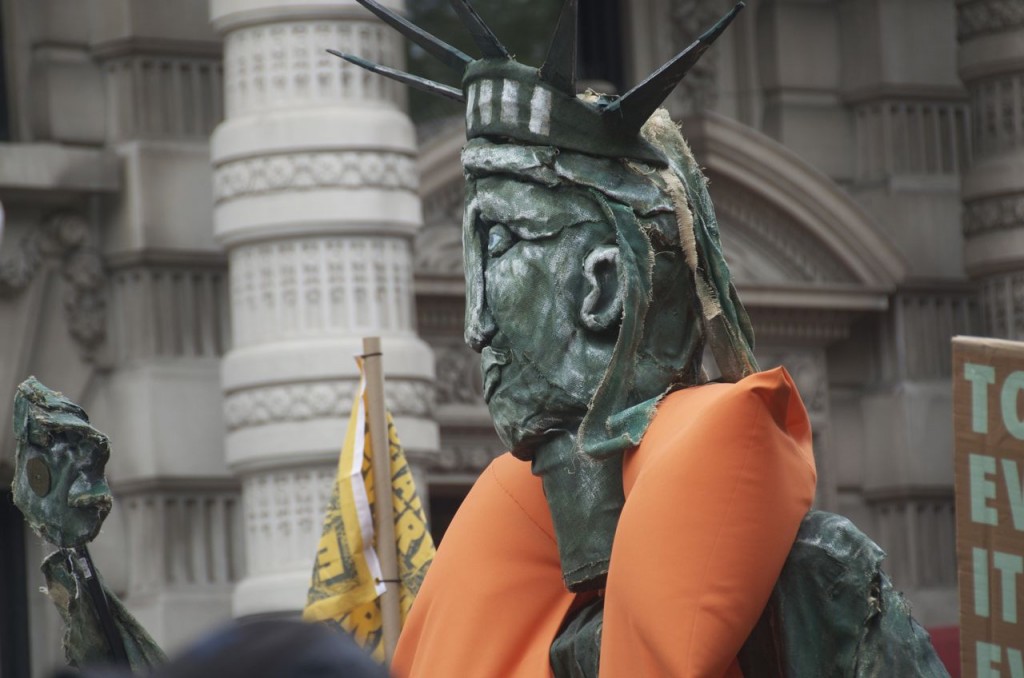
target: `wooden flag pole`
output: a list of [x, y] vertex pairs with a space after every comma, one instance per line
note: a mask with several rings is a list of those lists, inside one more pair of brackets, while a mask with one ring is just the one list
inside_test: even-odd
[[375, 505], [374, 525], [377, 551], [386, 590], [380, 598], [386, 663], [390, 667], [401, 628], [400, 589], [397, 559], [397, 543], [395, 538], [390, 449], [386, 420], [381, 345], [380, 337], [364, 337], [363, 342], [363, 362], [366, 381], [366, 412], [373, 447], [372, 461], [374, 473]]

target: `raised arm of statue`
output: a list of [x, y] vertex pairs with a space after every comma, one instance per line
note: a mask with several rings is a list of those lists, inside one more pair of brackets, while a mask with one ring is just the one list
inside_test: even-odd
[[16, 472], [12, 487], [15, 502], [34, 531], [58, 549], [43, 561], [42, 570], [47, 583], [46, 592], [56, 606], [65, 624], [64, 647], [67, 660], [74, 667], [100, 662], [126, 664], [136, 671], [164, 663], [164, 653], [106, 586], [92, 562], [86, 545], [96, 536], [113, 503], [104, 473], [109, 454], [109, 440], [90, 424], [84, 409], [31, 377], [19, 385], [15, 395], [13, 425], [16, 441]]

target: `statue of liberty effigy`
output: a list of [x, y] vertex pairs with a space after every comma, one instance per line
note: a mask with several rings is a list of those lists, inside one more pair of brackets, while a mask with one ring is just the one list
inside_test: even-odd
[[[468, 142], [462, 154], [466, 183], [463, 235], [466, 287], [465, 341], [481, 354], [484, 394], [498, 433], [510, 451], [485, 470], [452, 523], [403, 631], [393, 667], [399, 675], [545, 676], [946, 676], [926, 634], [879, 567], [885, 553], [843, 517], [811, 510], [816, 480], [809, 419], [786, 370], [759, 371], [753, 352], [753, 330], [728, 273], [705, 176], [662, 102], [743, 7], [739, 5], [678, 55], [621, 97], [576, 91], [577, 0], [566, 0], [541, 68], [518, 64], [466, 0], [451, 1], [483, 56], [475, 60], [372, 0], [358, 2], [458, 73], [463, 87], [452, 88], [336, 51], [337, 55], [376, 73], [465, 104]], [[710, 382], [702, 365], [708, 347], [722, 378]]]

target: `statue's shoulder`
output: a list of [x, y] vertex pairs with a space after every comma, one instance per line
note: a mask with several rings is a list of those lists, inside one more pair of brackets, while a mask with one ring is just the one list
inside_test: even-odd
[[910, 605], [880, 568], [886, 553], [846, 517], [821, 511], [807, 513], [766, 609], [739, 656], [744, 675], [750, 678], [780, 678], [792, 676], [905, 676], [909, 678], [948, 678], [948, 674], [935, 652], [926, 631], [912, 618]]

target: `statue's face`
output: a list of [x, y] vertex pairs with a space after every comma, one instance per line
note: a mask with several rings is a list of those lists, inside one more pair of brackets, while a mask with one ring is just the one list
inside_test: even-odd
[[485, 398], [501, 439], [520, 456], [526, 456], [544, 437], [557, 430], [576, 430], [607, 367], [614, 346], [621, 307], [616, 308], [615, 230], [595, 199], [582, 189], [567, 187], [555, 189], [502, 177], [469, 178], [464, 238], [467, 270], [467, 340], [481, 355]]
[[83, 422], [83, 426], [63, 429], [48, 436], [32, 436], [20, 446], [15, 484], [15, 501], [32, 527], [44, 538], [58, 547], [67, 548], [81, 546], [94, 539], [111, 508], [111, 496], [103, 472], [110, 452], [107, 438]]

